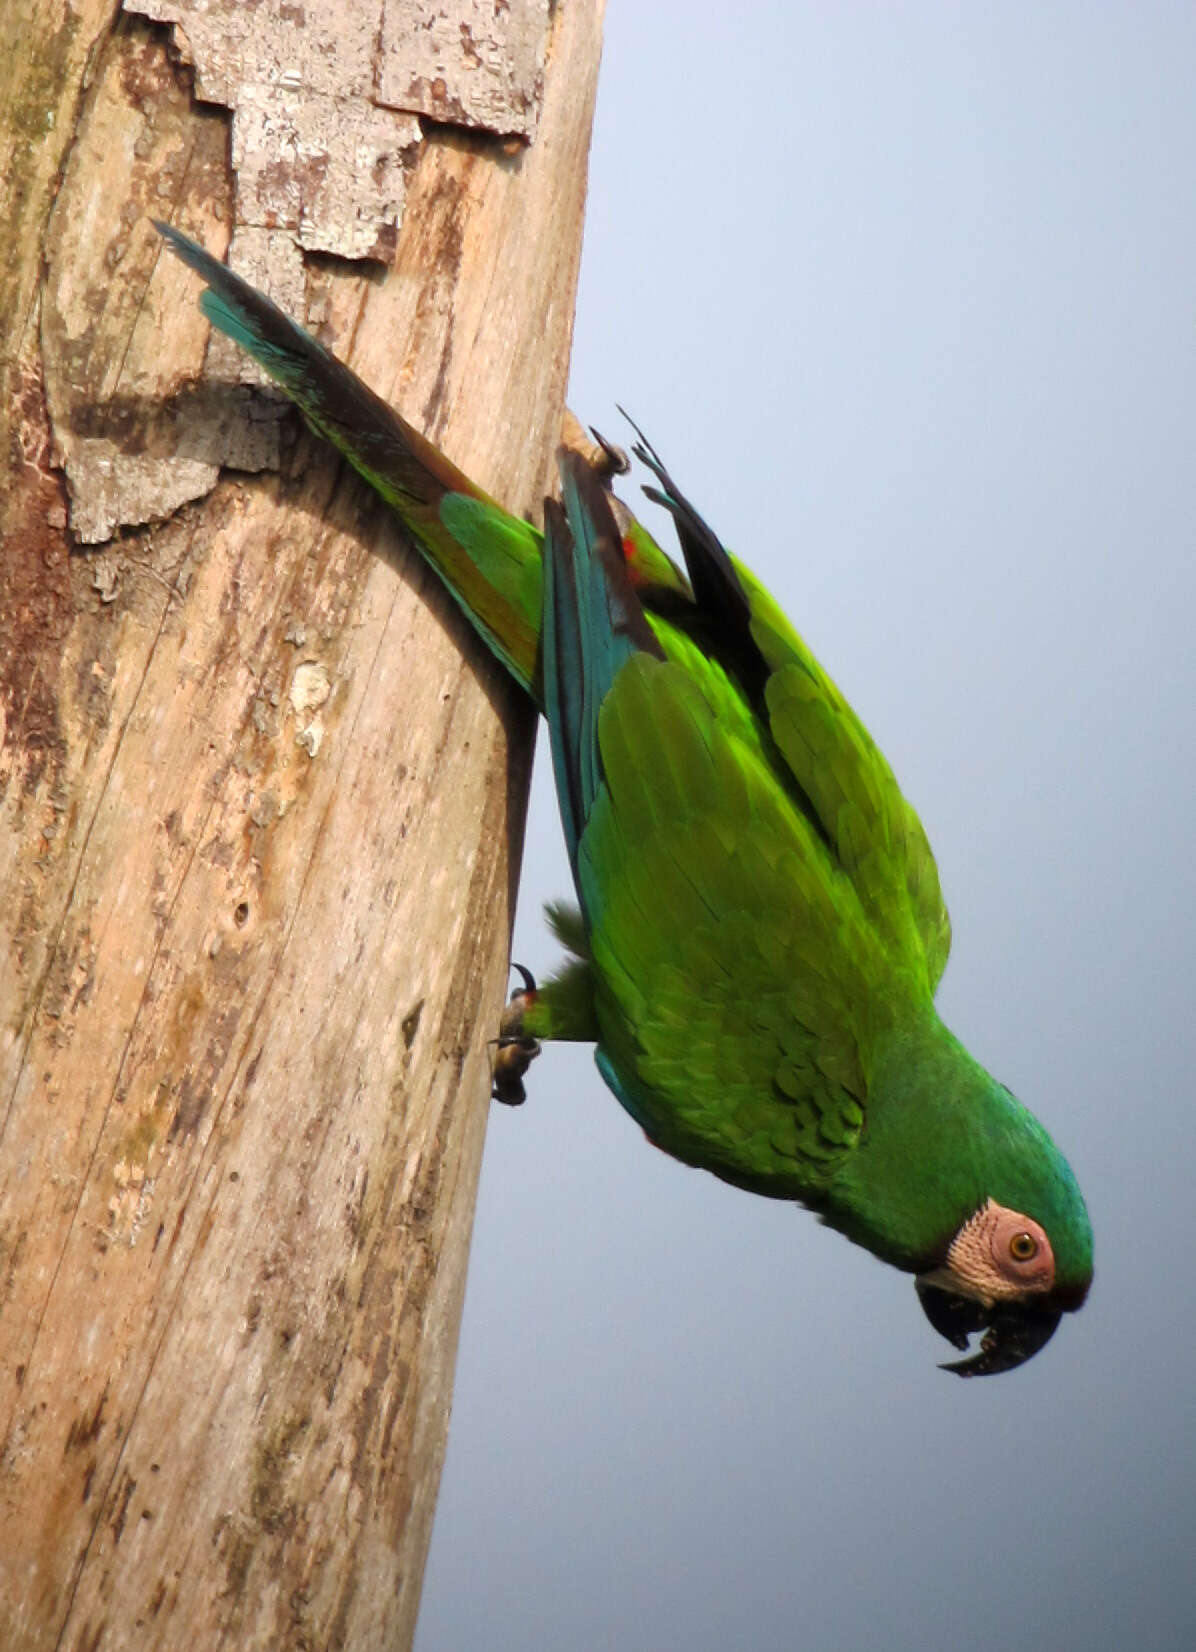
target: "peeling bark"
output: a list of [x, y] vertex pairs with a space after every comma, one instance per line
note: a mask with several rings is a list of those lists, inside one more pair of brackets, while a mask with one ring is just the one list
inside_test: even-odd
[[[225, 114], [201, 104], [167, 29], [92, 1], [26, 0], [0, 22], [0, 307], [0, 1336], [0, 1644], [16, 1648], [393, 1648], [410, 1642], [441, 1459], [488, 1083], [487, 1041], [501, 1007], [528, 759], [528, 716], [445, 596], [349, 472], [220, 366], [186, 270], [161, 256], [146, 216], [173, 217], [217, 252], [230, 240], [242, 196]], [[294, 252], [294, 305], [360, 372], [513, 509], [537, 509], [561, 420], [600, 24], [597, 0], [572, 0], [554, 9], [538, 131], [530, 146], [440, 127], [405, 160], [403, 224], [387, 274]], [[101, 555], [71, 555], [65, 463], [82, 532], [112, 538]]]

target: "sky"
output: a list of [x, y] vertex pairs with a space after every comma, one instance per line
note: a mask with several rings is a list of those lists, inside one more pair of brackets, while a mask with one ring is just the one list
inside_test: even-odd
[[[584, 1047], [548, 1050], [535, 1067], [523, 1110], [493, 1109], [482, 1176], [449, 1442], [416, 1652], [912, 1649], [1186, 1652], [1196, 1643], [1196, 1448], [1192, 1085], [1196, 1064], [1196, 878], [1193, 874], [1196, 571], [1196, 9], [1189, 4], [689, 4], [609, 0], [570, 391], [573, 409], [612, 436], [627, 405], [712, 525], [770, 586], [886, 752], [935, 849], [956, 935], [938, 1006], [965, 1044], [1042, 1118], [1074, 1165], [1094, 1219], [1097, 1273], [1090, 1301], [1037, 1359], [1011, 1375], [964, 1383], [935, 1369], [951, 1353], [919, 1313], [911, 1283], [793, 1207], [736, 1191], [653, 1150], [603, 1086]], [[540, 972], [555, 958], [538, 909], [569, 883], [546, 760], [538, 761], [513, 956]]]

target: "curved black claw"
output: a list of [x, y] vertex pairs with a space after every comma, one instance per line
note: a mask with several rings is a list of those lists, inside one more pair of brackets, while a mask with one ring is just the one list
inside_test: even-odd
[[1052, 1336], [1061, 1318], [1061, 1310], [1049, 1304], [1010, 1303], [987, 1306], [920, 1278], [915, 1283], [922, 1309], [935, 1330], [961, 1351], [967, 1351], [971, 1334], [984, 1332], [977, 1352], [964, 1359], [939, 1366], [964, 1378], [997, 1374], [1016, 1368], [1042, 1349]]
[[540, 1041], [523, 1031], [523, 1016], [526, 1009], [534, 1002], [537, 990], [534, 975], [523, 966], [515, 963], [511, 966], [520, 975], [523, 985], [512, 993], [501, 1018], [492, 1067], [492, 1099], [510, 1106], [522, 1105], [526, 1098], [526, 1090], [522, 1081], [531, 1063], [541, 1052]]
[[604, 456], [603, 462], [594, 466], [605, 481], [617, 476], [627, 475], [631, 468], [631, 462], [625, 450], [604, 437], [595, 427], [591, 426], [590, 432]]

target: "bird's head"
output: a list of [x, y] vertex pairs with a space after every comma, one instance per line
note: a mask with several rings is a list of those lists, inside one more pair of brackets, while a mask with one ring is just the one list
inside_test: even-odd
[[1037, 1353], [1052, 1336], [1064, 1312], [1076, 1311], [1084, 1302], [1091, 1279], [1091, 1236], [1085, 1211], [1077, 1234], [1068, 1223], [1058, 1257], [1046, 1224], [1029, 1215], [988, 1198], [957, 1230], [941, 1265], [917, 1275], [916, 1286], [922, 1308], [935, 1329], [961, 1351], [967, 1350], [972, 1333], [984, 1332], [978, 1352], [942, 1368], [966, 1377], [995, 1374], [1017, 1367]]

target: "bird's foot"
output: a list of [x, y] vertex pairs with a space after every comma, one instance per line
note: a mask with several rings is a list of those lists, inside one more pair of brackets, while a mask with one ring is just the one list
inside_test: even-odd
[[515, 989], [503, 1011], [492, 1064], [492, 1099], [513, 1107], [522, 1104], [526, 1098], [526, 1090], [522, 1081], [532, 1061], [541, 1053], [541, 1043], [523, 1030], [523, 1015], [536, 998], [536, 982], [530, 971], [515, 963], [514, 968], [521, 977], [522, 986]]
[[597, 453], [592, 456], [591, 463], [605, 484], [609, 484], [614, 477], [627, 475], [631, 469], [631, 463], [625, 450], [607, 439], [595, 428], [591, 426], [589, 431], [597, 444]]

